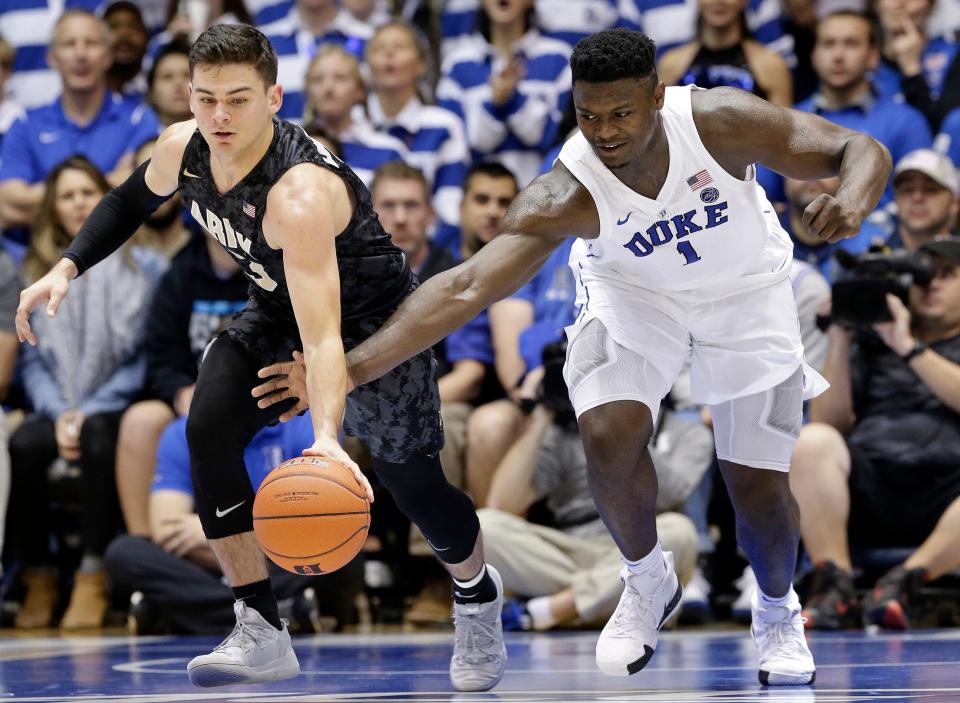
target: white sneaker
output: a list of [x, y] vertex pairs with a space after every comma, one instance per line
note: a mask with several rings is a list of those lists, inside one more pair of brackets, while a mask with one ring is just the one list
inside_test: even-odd
[[681, 622], [704, 624], [710, 617], [710, 602], [709, 597], [712, 589], [710, 584], [706, 579], [701, 569], [698, 566], [684, 588], [679, 606]]
[[621, 573], [624, 589], [617, 608], [601, 632], [596, 648], [596, 663], [603, 673], [613, 676], [627, 676], [638, 672], [646, 665], [656, 649], [659, 629], [679, 610], [678, 606], [683, 592], [675, 571], [672, 552], [664, 551], [664, 572], [657, 577], [630, 574], [625, 566]]
[[487, 564], [486, 569], [496, 585], [497, 596], [494, 601], [486, 603], [454, 604], [455, 639], [454, 651], [449, 670], [451, 682], [456, 690], [466, 692], [487, 691], [494, 687], [501, 679], [504, 673], [507, 657], [502, 627], [501, 614], [504, 599], [502, 580], [496, 569]]
[[801, 604], [794, 593], [788, 606], [760, 606], [759, 596], [755, 597], [752, 610], [752, 622], [751, 633], [759, 652], [759, 680], [764, 686], [809, 685], [815, 681], [815, 664], [804, 635], [804, 619], [801, 615]]
[[758, 597], [758, 584], [752, 567], [748, 565], [744, 569], [742, 575], [733, 583], [740, 593], [731, 605], [731, 618], [738, 623], [746, 624], [752, 622], [752, 613], [754, 600]]
[[292, 646], [286, 621], [283, 621], [283, 629], [278, 631], [255, 610], [246, 606], [241, 600], [234, 604], [237, 623], [231, 634], [209, 654], [196, 657], [189, 662], [187, 669], [190, 680], [195, 686], [208, 687], [244, 683], [254, 683], [278, 680], [294, 677], [299, 673], [300, 667]]

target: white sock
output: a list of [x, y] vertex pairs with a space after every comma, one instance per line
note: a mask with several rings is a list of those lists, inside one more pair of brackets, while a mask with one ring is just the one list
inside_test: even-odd
[[658, 540], [653, 549], [646, 555], [640, 559], [635, 561], [631, 561], [622, 556], [622, 559], [630, 574], [634, 575], [638, 575], [642, 574], [654, 577], [662, 575], [665, 568], [664, 558], [661, 545]]
[[532, 622], [532, 625], [535, 630], [546, 630], [555, 626], [558, 622], [551, 612], [549, 596], [535, 597], [526, 603], [526, 608]]
[[792, 585], [785, 595], [779, 598], [774, 598], [767, 596], [758, 586], [758, 591], [760, 603], [763, 606], [787, 607], [797, 597], [793, 588]]

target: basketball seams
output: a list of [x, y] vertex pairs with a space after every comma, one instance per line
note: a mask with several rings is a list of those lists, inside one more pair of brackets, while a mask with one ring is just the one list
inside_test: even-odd
[[307, 477], [316, 478], [328, 481], [340, 486], [357, 498], [362, 500], [367, 501], [366, 493], [356, 493], [350, 486], [346, 485], [334, 477], [324, 476], [315, 472], [297, 472], [295, 473], [286, 473], [280, 476], [270, 479], [268, 474], [267, 480], [259, 486], [258, 492], [262, 490], [273, 483], [289, 477]]
[[305, 514], [258, 516], [253, 517], [253, 521], [262, 520], [293, 519], [306, 518], [329, 517], [334, 517], [356, 515], [368, 515], [369, 511], [364, 510], [362, 511], [340, 512]]
[[349, 537], [339, 544], [326, 551], [309, 555], [286, 555], [272, 550], [261, 544], [261, 548], [268, 553], [284, 559], [297, 560], [306, 560], [318, 558], [329, 554], [336, 551], [357, 537], [361, 532], [366, 533], [369, 529], [369, 523], [365, 524], [353, 532]]

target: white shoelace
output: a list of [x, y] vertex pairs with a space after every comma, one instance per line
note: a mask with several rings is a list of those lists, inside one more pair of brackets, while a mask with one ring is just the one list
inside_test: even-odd
[[493, 661], [501, 654], [500, 649], [486, 651], [497, 644], [496, 629], [496, 623], [484, 621], [480, 612], [475, 614], [455, 612], [455, 657], [469, 664], [480, 664]]
[[651, 629], [656, 631], [659, 626], [660, 619], [654, 611], [654, 601], [652, 596], [644, 596], [630, 586], [625, 583], [624, 597], [614, 616], [612, 627], [615, 635], [629, 637], [635, 635], [638, 626]]
[[[776, 654], [788, 657], [792, 655], [805, 653], [805, 647], [801, 642], [803, 634], [798, 632], [793, 620], [793, 614], [785, 619], [772, 623], [764, 623], [762, 634], [764, 649], [773, 640], [772, 644]], [[806, 622], [806, 618], [800, 618], [802, 624]]]

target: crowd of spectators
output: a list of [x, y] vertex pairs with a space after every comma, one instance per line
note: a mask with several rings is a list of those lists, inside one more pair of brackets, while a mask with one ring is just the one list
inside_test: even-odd
[[[19, 346], [12, 326], [18, 293], [57, 260], [101, 197], [147, 159], [162, 128], [189, 119], [190, 41], [214, 23], [251, 23], [263, 30], [277, 51], [284, 100], [278, 117], [294, 121], [352, 167], [371, 190], [375, 211], [421, 281], [470, 257], [493, 239], [515, 195], [550, 164], [576, 125], [568, 58], [578, 39], [613, 26], [640, 29], [657, 41], [659, 77], [669, 85], [732, 86], [874, 136], [890, 150], [896, 164], [886, 194], [856, 236], [832, 245], [809, 234], [801, 214], [820, 193], [836, 193], [838, 178], [797, 182], [758, 166], [757, 176], [796, 247], [791, 275], [807, 360], [830, 380], [833, 389], [811, 403], [793, 462], [791, 485], [801, 507], [804, 556], [796, 575], [805, 588], [808, 628], [906, 627], [922, 615], [926, 584], [960, 570], [960, 181], [960, 0], [66, 0], [23, 0], [0, 7], [0, 298], [0, 524], [2, 617], [19, 628], [95, 629], [124, 611], [132, 631], [214, 632], [232, 620], [231, 597], [194, 512], [184, 427], [203, 350], [246, 301], [247, 282], [234, 262], [174, 197], [151, 216], [125, 247], [76, 282], [55, 319], [34, 315], [38, 347]], [[503, 615], [507, 628], [540, 630], [605, 621], [619, 598], [619, 553], [597, 515], [589, 489], [583, 447], [563, 383], [564, 331], [577, 314], [576, 285], [567, 261], [572, 240], [560, 248], [529, 283], [436, 345], [446, 443], [441, 456], [448, 480], [469, 493], [479, 511], [487, 552], [511, 596]], [[741, 611], [756, 582], [736, 550], [728, 503], [717, 475], [709, 413], [689, 401], [689, 381], [683, 376], [665, 401], [651, 445], [660, 485], [657, 527], [686, 587], [682, 610], [689, 621]], [[378, 616], [416, 624], [449, 622], [451, 594], [442, 570], [409, 567], [432, 552], [380, 489], [363, 558], [331, 577], [296, 577], [275, 567], [270, 574], [285, 614], [300, 629], [347, 626], [357, 619], [356, 603], [397, 598], [399, 613], [382, 607]], [[301, 417], [259, 433], [245, 453], [252, 484], [311, 443], [309, 419]], [[851, 321], [830, 291], [851, 282], [881, 295], [870, 319]], [[361, 465], [365, 448], [350, 444]]]

